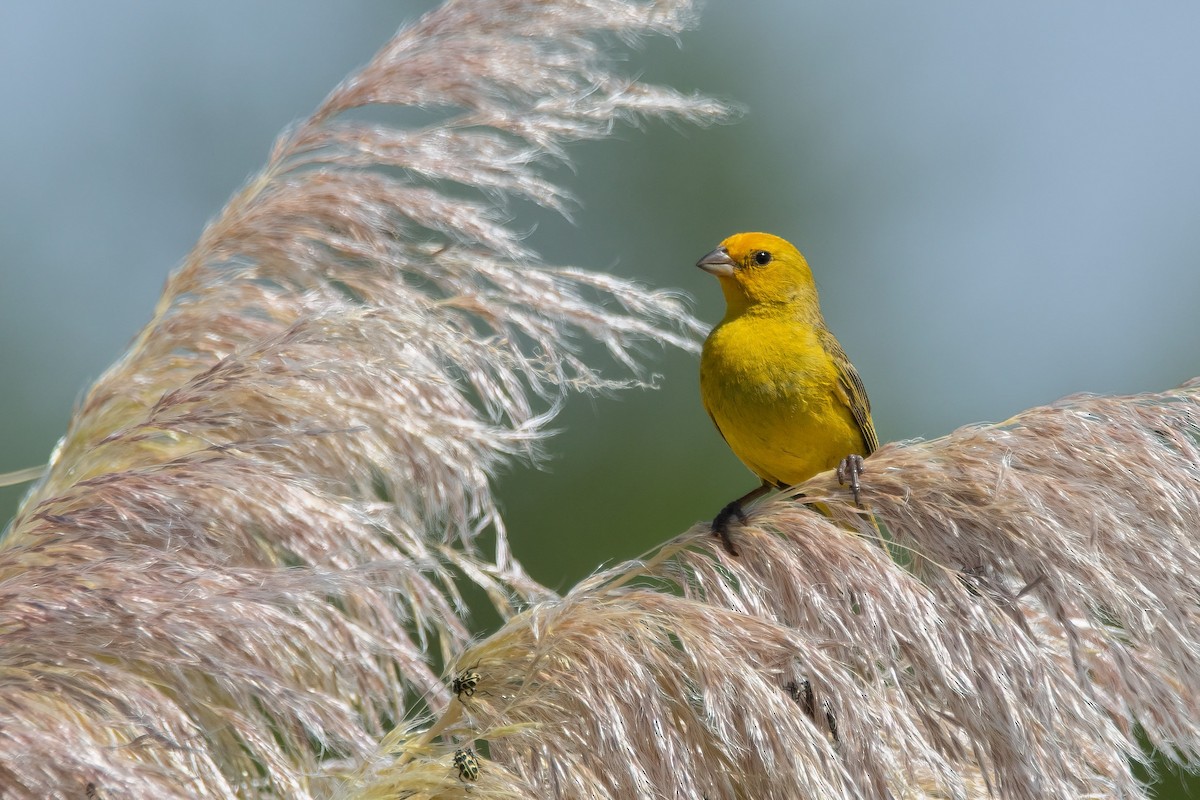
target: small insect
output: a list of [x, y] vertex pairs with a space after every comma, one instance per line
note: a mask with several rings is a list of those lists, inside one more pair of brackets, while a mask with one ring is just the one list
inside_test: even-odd
[[[816, 704], [812, 684], [806, 679], [802, 679], [798, 682], [790, 680], [784, 687], [793, 701], [800, 705], [806, 715], [816, 721]], [[837, 721], [831, 705], [828, 701], [824, 701], [822, 705], [826, 723], [832, 739], [835, 744], [840, 744]]]
[[799, 704], [809, 718], [815, 718], [815, 700], [811, 683], [806, 679], [802, 679], [798, 682], [794, 681], [789, 681], [784, 687], [793, 701]]
[[459, 778], [466, 781], [476, 781], [480, 773], [480, 767], [478, 759], [472, 749], [468, 748], [464, 749], [457, 749], [454, 754], [453, 763], [458, 770]]
[[461, 701], [464, 697], [473, 697], [475, 694], [482, 677], [479, 672], [472, 669], [464, 669], [457, 674], [453, 679], [451, 683], [451, 688]]

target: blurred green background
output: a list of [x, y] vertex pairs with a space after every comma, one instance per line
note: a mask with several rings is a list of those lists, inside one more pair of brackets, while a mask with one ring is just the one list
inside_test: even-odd
[[[766, 229], [797, 242], [814, 266], [827, 319], [867, 382], [882, 440], [938, 436], [971, 421], [996, 420], [1075, 391], [1118, 393], [1165, 389], [1199, 373], [1197, 298], [1200, 294], [1200, 47], [1200, 6], [1185, 1], [1136, 4], [1057, 2], [863, 4], [777, 0], [752, 4], [710, 3], [699, 28], [676, 41], [650, 41], [627, 67], [647, 79], [716, 94], [747, 107], [740, 123], [706, 130], [654, 125], [573, 149], [579, 171], [562, 176], [582, 203], [574, 224], [520, 207], [517, 221], [550, 261], [608, 270], [695, 296], [698, 315], [715, 322], [723, 307], [715, 282], [692, 264], [735, 230]], [[273, 138], [429, 3], [214, 0], [203, 4], [14, 2], [0, 5], [0, 89], [6, 120], [0, 134], [0, 472], [44, 462], [75, 402], [147, 319], [165, 277], [232, 192], [263, 163]], [[695, 355], [647, 348], [662, 389], [600, 399], [574, 398], [558, 421], [544, 471], [516, 465], [497, 481], [516, 553], [542, 582], [564, 588], [600, 565], [635, 555], [713, 513], [756, 482], [724, 447], [698, 403]], [[23, 488], [0, 489], [0, 521], [9, 519]]]

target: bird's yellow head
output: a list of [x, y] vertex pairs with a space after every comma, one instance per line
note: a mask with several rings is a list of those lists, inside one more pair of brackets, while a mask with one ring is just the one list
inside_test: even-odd
[[788, 241], [768, 233], [751, 232], [736, 234], [727, 238], [714, 250], [701, 259], [696, 265], [719, 278], [726, 301], [727, 317], [735, 316], [755, 305], [789, 305], [804, 309], [817, 309], [817, 295], [812, 273], [803, 255]]

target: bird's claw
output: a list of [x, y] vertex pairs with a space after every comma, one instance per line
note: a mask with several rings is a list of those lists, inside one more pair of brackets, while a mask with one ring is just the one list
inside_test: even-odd
[[856, 505], [861, 506], [860, 499], [860, 475], [865, 471], [864, 460], [861, 455], [852, 454], [845, 457], [839, 464], [836, 470], [836, 475], [840, 485], [849, 484]]
[[731, 521], [735, 518], [742, 524], [747, 524], [747, 518], [739, 502], [735, 500], [726, 505], [713, 520], [712, 525], [713, 534], [720, 537], [725, 550], [732, 556], [736, 557], [738, 554], [733, 544], [728, 528]]

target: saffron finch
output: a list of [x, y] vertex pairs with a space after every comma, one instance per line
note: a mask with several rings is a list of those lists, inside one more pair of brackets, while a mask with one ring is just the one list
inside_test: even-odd
[[700, 361], [700, 395], [710, 418], [735, 455], [763, 482], [759, 487], [725, 506], [712, 523], [729, 553], [736, 555], [728, 529], [731, 519], [746, 520], [742, 506], [773, 488], [786, 488], [836, 466], [840, 483], [849, 482], [857, 503], [864, 457], [879, 447], [865, 387], [851, 362], [824, 322], [812, 273], [803, 255], [788, 241], [770, 234], [754, 232], [731, 235], [696, 264], [719, 279], [727, 311], [705, 340]]

